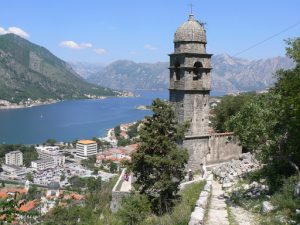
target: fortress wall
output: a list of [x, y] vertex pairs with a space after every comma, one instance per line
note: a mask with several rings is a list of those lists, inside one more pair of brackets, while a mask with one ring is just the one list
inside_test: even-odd
[[238, 143], [238, 138], [233, 135], [233, 133], [216, 133], [211, 135], [210, 134], [208, 148], [209, 146], [209, 151], [206, 157], [206, 163], [207, 165], [225, 162], [230, 160], [233, 159], [238, 159], [240, 154], [242, 153], [242, 146]]

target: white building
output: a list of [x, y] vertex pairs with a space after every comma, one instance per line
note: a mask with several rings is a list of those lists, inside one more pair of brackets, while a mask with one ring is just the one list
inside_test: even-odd
[[55, 162], [53, 158], [51, 157], [46, 158], [37, 160], [31, 162], [31, 167], [37, 170], [44, 170], [52, 168], [56, 167], [55, 166]]
[[18, 151], [13, 151], [6, 154], [5, 155], [5, 164], [10, 165], [22, 166], [23, 164], [23, 153], [21, 151], [17, 150]]
[[58, 146], [38, 146], [40, 147], [35, 147], [39, 156], [40, 159], [45, 159], [51, 157], [53, 158], [54, 162], [54, 166], [64, 166], [65, 164], [65, 157], [62, 153]]
[[80, 158], [81, 159], [86, 159], [90, 156], [96, 155], [97, 153], [97, 145], [96, 141], [90, 140], [81, 140], [77, 142], [76, 147], [76, 157]]

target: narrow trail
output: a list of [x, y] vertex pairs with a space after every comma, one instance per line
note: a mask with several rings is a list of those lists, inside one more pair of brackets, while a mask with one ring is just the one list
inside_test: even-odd
[[226, 204], [225, 200], [226, 200], [223, 196], [224, 192], [221, 185], [217, 181], [213, 181], [212, 184], [212, 193], [211, 200], [208, 213], [208, 218], [206, 224], [209, 225], [229, 225], [227, 207], [226, 209]]
[[237, 224], [242, 225], [257, 225], [259, 224], [258, 220], [254, 214], [250, 212], [249, 212], [242, 208], [238, 206], [230, 206], [230, 210], [232, 213]]
[[[208, 215], [205, 225], [229, 225], [230, 223], [228, 217], [226, 198], [223, 197], [224, 192], [222, 189], [222, 185], [217, 182], [218, 181], [213, 181], [212, 184], [212, 193], [211, 200], [209, 208]], [[243, 225], [255, 225], [259, 224], [258, 220], [257, 219], [253, 213], [247, 211], [240, 207], [236, 206], [229, 206], [230, 211], [234, 218], [234, 224]]]

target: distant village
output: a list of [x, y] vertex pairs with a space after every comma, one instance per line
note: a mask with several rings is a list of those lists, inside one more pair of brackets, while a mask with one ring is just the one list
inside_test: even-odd
[[[118, 147], [118, 139], [129, 139], [128, 131], [130, 127], [136, 125], [136, 123], [129, 123], [118, 126], [118, 134], [116, 138], [115, 128], [109, 129], [106, 137], [95, 140], [79, 140], [74, 143], [56, 143], [52, 145], [38, 145], [34, 147], [38, 155], [38, 159], [32, 161], [29, 167], [24, 167], [23, 154], [20, 150], [11, 151], [5, 154], [5, 161], [1, 166], [0, 178], [2, 182], [2, 186], [0, 189], [0, 198], [4, 198], [13, 197], [16, 193], [20, 194], [27, 195], [32, 187], [38, 188], [43, 190], [40, 196], [27, 202], [19, 208], [20, 211], [27, 212], [33, 210], [37, 211], [42, 215], [46, 214], [57, 205], [64, 206], [73, 201], [77, 204], [83, 201], [85, 196], [73, 190], [72, 185], [72, 179], [77, 178], [91, 178], [99, 179], [103, 182], [108, 181], [114, 177], [118, 176], [122, 168], [122, 163], [127, 160], [131, 160], [131, 154], [137, 150], [137, 144], [135, 143], [120, 147]], [[101, 143], [105, 143], [105, 145], [100, 146]]]

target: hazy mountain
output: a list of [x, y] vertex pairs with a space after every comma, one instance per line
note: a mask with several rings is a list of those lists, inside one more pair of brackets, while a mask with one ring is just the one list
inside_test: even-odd
[[[226, 54], [213, 56], [212, 61], [213, 68], [212, 75], [212, 85], [214, 91], [223, 92], [251, 91], [254, 90], [264, 90], [274, 83], [274, 72], [280, 68], [286, 69], [293, 67], [294, 63], [287, 57], [277, 57], [261, 60], [247, 60], [240, 58], [232, 57]], [[168, 88], [169, 76], [168, 68], [169, 64], [168, 62], [151, 63], [136, 63], [132, 61], [122, 60], [114, 62], [97, 72], [88, 74], [87, 80], [93, 83], [112, 88], [130, 90], [165, 90]]]
[[116, 95], [111, 89], [101, 87], [88, 83], [75, 72], [70, 65], [55, 56], [45, 48], [32, 43], [14, 34], [6, 34], [0, 36], [0, 99], [16, 102], [29, 98], [34, 99], [50, 99], [48, 98], [59, 99], [83, 98], [87, 95]]
[[102, 71], [105, 66], [105, 64], [101, 63], [83, 62], [69, 62], [69, 63], [75, 71], [77, 73], [82, 77], [85, 79], [92, 74], [97, 73]]

